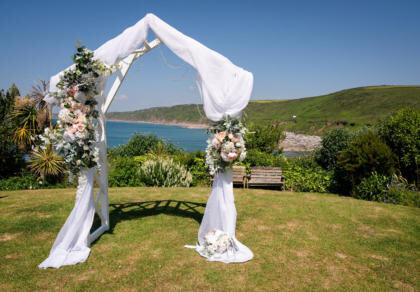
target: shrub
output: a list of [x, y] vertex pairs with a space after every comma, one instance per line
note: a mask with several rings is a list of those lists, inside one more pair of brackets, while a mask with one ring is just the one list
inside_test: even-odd
[[397, 156], [398, 162], [398, 167], [401, 171], [404, 177], [405, 177], [410, 181], [419, 185], [419, 178], [420, 144], [420, 112], [413, 109], [413, 108], [408, 107], [400, 110], [393, 115], [378, 124], [378, 132], [381, 137]]
[[345, 129], [334, 129], [328, 133], [322, 138], [321, 147], [318, 151], [316, 159], [319, 165], [326, 169], [330, 170], [334, 170], [337, 160], [338, 154], [344, 149], [348, 146], [353, 136], [349, 130]]
[[355, 191], [354, 193], [356, 198], [358, 198], [366, 200], [379, 201], [383, 192], [390, 180], [388, 176], [378, 174], [377, 172], [372, 172], [371, 176], [362, 179], [361, 183], [355, 187]]
[[360, 132], [350, 143], [348, 147], [342, 151], [338, 158], [337, 164], [334, 170], [335, 191], [344, 194], [351, 194], [354, 187], [360, 183], [362, 179], [370, 176], [372, 172], [376, 171], [379, 174], [389, 176], [393, 174], [395, 162], [394, 155], [391, 150], [380, 138], [376, 133], [370, 130], [366, 130]]
[[328, 192], [330, 188], [331, 180], [331, 172], [325, 170], [320, 167], [314, 168], [307, 168], [297, 165], [290, 164], [287, 169], [282, 172], [285, 178], [285, 185], [286, 189], [287, 189], [299, 192]]
[[211, 176], [209, 172], [205, 163], [205, 158], [195, 157], [192, 165], [189, 169], [190, 172], [192, 176], [191, 186], [209, 186], [211, 183]]
[[414, 185], [409, 185], [406, 179], [401, 176], [394, 175], [390, 181], [383, 190], [381, 194], [377, 199], [377, 201], [388, 203], [396, 204], [400, 204], [412, 206], [420, 207], [420, 193], [416, 191]]
[[290, 166], [299, 166], [303, 168], [312, 169], [318, 169], [319, 165], [316, 161], [314, 152], [311, 152], [306, 154], [293, 157], [287, 159], [287, 165], [285, 165], [285, 169], [286, 168]]
[[285, 138], [282, 130], [279, 126], [275, 126], [271, 124], [262, 125], [258, 125], [253, 123], [247, 125], [248, 131], [244, 138], [246, 144], [247, 150], [255, 150], [260, 152], [271, 153], [279, 148], [279, 142]]
[[188, 153], [181, 153], [170, 157], [177, 163], [182, 165], [191, 173], [192, 177], [191, 186], [209, 186], [211, 183], [211, 176], [209, 172], [205, 163], [205, 153], [201, 151], [196, 151]]
[[72, 185], [63, 177], [60, 181], [56, 181], [51, 182], [47, 180], [37, 180], [37, 177], [33, 174], [23, 170], [22, 176], [9, 177], [9, 178], [0, 180], [0, 190], [4, 191], [9, 190], [29, 190], [34, 189], [57, 188], [64, 188]]
[[259, 151], [256, 149], [252, 149], [248, 151], [247, 152], [247, 156], [244, 162], [247, 166], [266, 166], [279, 167], [283, 167], [287, 162], [283, 155], [281, 154], [271, 154]]
[[35, 176], [31, 174], [27, 175], [26, 175], [19, 177], [8, 177], [10, 178], [0, 180], [0, 190], [6, 191], [7, 190], [21, 190], [32, 189], [36, 189], [40, 188], [40, 185]]
[[183, 151], [171, 143], [166, 143], [155, 135], [151, 134], [147, 135], [135, 133], [127, 143], [110, 149], [109, 150], [111, 156], [129, 156], [129, 157], [145, 155], [145, 154], [152, 153], [158, 156], [166, 154], [177, 154]]
[[135, 161], [132, 157], [122, 157], [118, 156], [110, 159], [110, 169], [108, 178], [109, 186], [112, 187], [140, 186], [144, 185], [141, 180], [139, 176], [139, 163]]
[[190, 172], [186, 170], [186, 168], [180, 164], [175, 162], [171, 159], [163, 159], [159, 158], [158, 160], [151, 160], [147, 161], [141, 166], [140, 171], [140, 175], [141, 181], [145, 183], [148, 186], [173, 187], [189, 187], [192, 180], [192, 177]]

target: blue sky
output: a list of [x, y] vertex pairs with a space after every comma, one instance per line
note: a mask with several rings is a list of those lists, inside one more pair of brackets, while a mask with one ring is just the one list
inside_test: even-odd
[[[0, 66], [0, 88], [8, 88], [14, 81], [24, 95], [39, 77], [46, 79], [70, 65], [76, 39], [81, 39], [87, 47], [94, 49], [135, 23], [150, 11], [184, 33], [226, 56], [237, 65], [253, 72], [255, 81], [252, 99], [294, 98], [312, 96], [358, 86], [386, 84], [420, 84], [420, 1], [245, 1], [158, 1], [5, 1], [0, 1], [0, 31], [1, 43]], [[192, 88], [194, 82], [193, 71], [164, 47], [149, 54], [133, 66], [110, 110], [130, 110], [147, 107], [201, 102]], [[165, 62], [182, 67], [178, 69], [169, 68]]]

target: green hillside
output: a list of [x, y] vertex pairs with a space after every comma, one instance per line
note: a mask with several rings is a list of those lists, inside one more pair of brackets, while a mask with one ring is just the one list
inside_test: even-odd
[[[344, 90], [326, 95], [296, 99], [270, 100], [259, 100], [251, 101], [245, 111], [244, 120], [259, 123], [275, 123], [283, 125], [286, 130], [303, 133], [320, 134], [337, 127], [348, 127], [356, 129], [365, 124], [373, 124], [403, 106], [410, 105], [420, 110], [420, 86], [372, 86]], [[139, 120], [143, 121], [166, 122], [176, 121], [206, 123], [202, 107], [193, 104], [168, 107], [159, 107], [127, 112], [112, 112], [107, 115], [109, 119], [129, 120], [134, 121]]]

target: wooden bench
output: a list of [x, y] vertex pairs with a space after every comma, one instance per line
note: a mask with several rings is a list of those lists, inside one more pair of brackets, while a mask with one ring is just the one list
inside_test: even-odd
[[253, 187], [279, 187], [283, 188], [284, 184], [284, 179], [281, 168], [277, 167], [252, 167], [251, 170], [250, 178], [247, 183], [248, 186]]
[[248, 178], [247, 175], [245, 166], [233, 166], [233, 171], [232, 169], [233, 177], [233, 185], [240, 185], [244, 187], [244, 188], [247, 187]]

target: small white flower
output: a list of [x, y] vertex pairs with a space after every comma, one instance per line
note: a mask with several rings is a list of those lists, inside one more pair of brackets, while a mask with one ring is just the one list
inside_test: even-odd
[[61, 109], [58, 116], [60, 120], [66, 123], [72, 123], [73, 119], [70, 115], [71, 113], [69, 109], [65, 108], [64, 108], [62, 109]]

